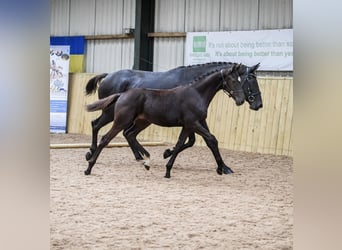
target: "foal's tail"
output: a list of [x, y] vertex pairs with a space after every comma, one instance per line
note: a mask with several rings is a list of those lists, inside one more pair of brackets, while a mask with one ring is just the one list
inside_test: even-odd
[[119, 92], [118, 94], [114, 94], [107, 97], [99, 100], [87, 105], [86, 108], [88, 112], [91, 112], [99, 110], [104, 110], [110, 106], [111, 104], [115, 103], [118, 98], [119, 98], [121, 94]]
[[106, 73], [102, 73], [104, 74], [97, 75], [90, 79], [87, 84], [86, 87], [86, 95], [91, 95], [89, 94], [95, 93], [96, 90], [98, 85], [97, 86], [98, 81], [99, 81], [103, 78], [105, 78], [108, 74]]

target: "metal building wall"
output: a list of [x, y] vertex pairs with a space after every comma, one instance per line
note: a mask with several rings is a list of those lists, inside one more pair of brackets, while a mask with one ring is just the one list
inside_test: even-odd
[[[292, 28], [293, 24], [292, 20], [293, 16], [292, 12], [293, 0], [218, 0], [177, 0], [173, 1], [165, 0], [156, 0], [156, 9], [155, 32], [186, 32], [209, 31], [226, 31], [247, 30]], [[184, 64], [184, 50], [185, 38], [154, 38], [154, 71], [164, 71]]]
[[69, 0], [51, 0], [50, 3], [50, 32], [51, 36], [65, 36], [69, 35], [69, 14], [70, 4]]
[[[208, 31], [221, 31], [293, 28], [292, 15], [293, 0], [171, 0], [155, 0], [155, 32], [185, 32]], [[135, 28], [135, 0], [51, 0], [51, 35], [58, 36], [114, 34], [122, 34], [122, 28]], [[98, 73], [103, 72], [110, 72], [124, 68], [132, 68], [134, 60], [134, 39], [114, 39], [112, 40], [88, 40], [86, 50], [86, 71]], [[164, 71], [184, 64], [184, 47], [185, 37], [169, 38], [162, 38], [154, 37], [154, 52], [153, 71]]]
[[[51, 0], [51, 36], [93, 35], [114, 34], [123, 34], [123, 28], [134, 28], [135, 22], [135, 0]], [[112, 72], [124, 68], [132, 68], [134, 55], [134, 39], [112, 39], [110, 40], [87, 40], [85, 56], [86, 66], [86, 72], [93, 72], [97, 73], [108, 72]]]

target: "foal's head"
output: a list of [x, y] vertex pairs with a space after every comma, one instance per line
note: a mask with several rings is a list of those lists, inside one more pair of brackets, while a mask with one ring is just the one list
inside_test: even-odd
[[232, 67], [228, 69], [222, 69], [221, 71], [221, 75], [223, 79], [222, 81], [223, 83], [223, 91], [226, 93], [235, 100], [236, 105], [238, 105], [238, 106], [243, 104], [245, 99], [245, 94], [242, 88], [241, 84], [239, 80], [240, 76], [239, 75], [239, 69], [241, 65], [242, 64], [238, 64], [234, 63], [233, 67]]

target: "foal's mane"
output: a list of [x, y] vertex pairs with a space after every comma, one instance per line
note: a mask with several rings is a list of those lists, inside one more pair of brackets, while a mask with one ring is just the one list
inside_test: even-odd
[[189, 85], [195, 84], [197, 82], [210, 75], [219, 71], [219, 69], [214, 69], [216, 70], [213, 70], [202, 75], [201, 75], [190, 82]]
[[[211, 62], [203, 64], [198, 64], [186, 66], [180, 66], [183, 67], [189, 68], [194, 67], [203, 67], [213, 65], [219, 65], [217, 66], [224, 65], [231, 65], [234, 63], [228, 62]], [[219, 71], [219, 69], [215, 69], [211, 71], [203, 74], [204, 75], [201, 75], [190, 82], [189, 81], [190, 86], [192, 84], [194, 84], [204, 78], [214, 73]]]

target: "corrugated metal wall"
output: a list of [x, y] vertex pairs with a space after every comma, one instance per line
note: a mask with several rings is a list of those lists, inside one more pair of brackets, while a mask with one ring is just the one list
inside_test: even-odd
[[[293, 0], [281, 0], [277, 1], [269, 0], [180, 0], [173, 1], [165, 0], [156, 0], [156, 9], [155, 32], [172, 32], [176, 31], [183, 32], [212, 31], [226, 31], [247, 30], [292, 28], [292, 21], [293, 17], [292, 12]], [[183, 65], [184, 62], [184, 50], [185, 38], [155, 38], [154, 42], [154, 71], [160, 71]], [[183, 52], [179, 53], [181, 49]]]
[[[213, 31], [246, 30], [293, 28], [293, 21], [293, 0], [165, 0], [155, 0], [155, 32], [180, 32]], [[51, 36], [80, 35], [121, 34], [123, 28], [135, 28], [135, 0], [51, 0]], [[134, 55], [134, 39], [115, 39], [117, 40], [87, 41], [86, 56], [86, 71], [98, 73], [103, 72], [110, 72], [124, 68], [132, 68]], [[184, 48], [185, 38], [154, 38], [154, 54], [153, 71], [162, 71], [182, 65], [184, 61]]]
[[[51, 0], [51, 36], [93, 35], [116, 34], [123, 34], [123, 28], [134, 28], [135, 24], [135, 0]], [[88, 40], [86, 44], [86, 50], [85, 54], [86, 60], [86, 72], [110, 72], [125, 68], [132, 68], [134, 55], [134, 39], [114, 39], [112, 40]]]

